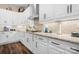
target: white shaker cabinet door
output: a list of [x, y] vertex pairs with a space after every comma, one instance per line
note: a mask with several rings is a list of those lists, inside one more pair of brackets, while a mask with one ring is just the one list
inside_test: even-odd
[[32, 52], [35, 54], [37, 54], [37, 42], [38, 41], [34, 40], [32, 45], [33, 49]]
[[49, 54], [57, 54], [61, 53], [57, 50], [56, 51], [56, 47], [52, 46], [54, 47], [49, 46]]
[[69, 6], [66, 4], [55, 4], [54, 7], [55, 11], [53, 12], [55, 12], [54, 16], [55, 14], [55, 19], [60, 19], [58, 18], [66, 17], [68, 15], [69, 11], [68, 8], [69, 10]]
[[6, 42], [8, 39], [8, 38], [5, 33], [0, 33], [0, 43]]
[[33, 42], [32, 41], [32, 35], [31, 35], [27, 33], [25, 33], [24, 35], [23, 33], [22, 39], [23, 40], [21, 40], [24, 45], [31, 51], [33, 50], [32, 47]]
[[62, 49], [58, 47], [57, 47], [54, 45], [49, 45], [49, 54], [64, 54], [65, 52], [66, 51]]
[[37, 40], [37, 35], [33, 35], [33, 40], [32, 38], [33, 42], [32, 44], [33, 50], [31, 51], [35, 54], [37, 54], [37, 48], [38, 50], [37, 46], [37, 42], [38, 38]]
[[47, 44], [42, 43], [38, 42], [37, 43], [37, 54], [47, 54], [48, 53]]
[[71, 11], [73, 15], [75, 15], [79, 14], [79, 4], [72, 4], [71, 7]]
[[39, 15], [40, 21], [44, 21], [44, 22], [54, 18], [54, 9], [53, 4], [40, 4], [39, 7]]

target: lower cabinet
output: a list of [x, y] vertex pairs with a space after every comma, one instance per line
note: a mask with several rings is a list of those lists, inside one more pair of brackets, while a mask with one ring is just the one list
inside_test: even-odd
[[[78, 51], [79, 51], [77, 45], [78, 47], [79, 43], [78, 45], [68, 42], [64, 41], [54, 38], [50, 38], [38, 35], [35, 35], [27, 33], [27, 35], [26, 33], [23, 41], [23, 44], [31, 51], [33, 52], [31, 53], [38, 54], [66, 54], [79, 53], [79, 52], [75, 52]], [[77, 50], [76, 51], [76, 49], [77, 49]]]
[[49, 50], [49, 54], [70, 54], [70, 52], [69, 52], [64, 49], [62, 49], [58, 47], [53, 45], [49, 45], [49, 49], [47, 50]]
[[57, 41], [54, 40], [56, 39], [51, 39], [49, 38], [48, 48], [49, 52], [48, 50], [49, 54], [64, 54], [65, 52], [66, 51], [61, 48], [60, 47], [61, 43]]
[[33, 35], [33, 45], [32, 43], [33, 48], [32, 53], [36, 54], [37, 52], [37, 36], [35, 35]]
[[47, 48], [47, 44], [43, 43], [37, 42], [37, 54], [47, 54], [48, 52]]
[[[48, 45], [49, 53], [52, 54], [75, 54], [79, 53], [78, 50], [79, 52], [79, 47], [78, 46], [79, 44], [77, 44], [65, 41], [57, 39], [50, 39], [49, 37], [49, 45], [48, 43], [49, 47]], [[76, 49], [77, 49], [77, 51], [73, 51]], [[75, 48], [75, 49], [72, 48], [76, 47]]]
[[33, 43], [32, 34], [26, 33], [25, 32], [24, 39], [23, 38], [22, 42], [30, 51], [33, 51]]
[[3, 32], [3, 34], [1, 31], [0, 36], [0, 43], [2, 44], [6, 44], [3, 42], [7, 42], [8, 40], [8, 35]]
[[60, 51], [59, 51], [57, 47], [49, 45], [49, 54], [58, 54], [62, 52]]
[[19, 32], [17, 35], [17, 32], [1, 32], [0, 35], [0, 43], [2, 44], [6, 44], [19, 41], [20, 37], [21, 37], [23, 36], [18, 36]]
[[[47, 48], [48, 50], [47, 46], [48, 48], [47, 42], [44, 42], [44, 38], [45, 40], [44, 36], [43, 39], [41, 36], [35, 35], [34, 34], [33, 43], [33, 53], [40, 54], [47, 54], [48, 53]], [[42, 38], [42, 39], [41, 40], [41, 38]], [[42, 40], [43, 40], [43, 41], [42, 42]]]

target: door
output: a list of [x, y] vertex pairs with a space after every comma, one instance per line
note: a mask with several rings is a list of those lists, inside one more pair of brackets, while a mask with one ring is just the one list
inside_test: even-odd
[[54, 9], [53, 4], [40, 4], [39, 7], [39, 15], [40, 21], [44, 21], [44, 22], [49, 20], [54, 19]]
[[71, 11], [73, 15], [75, 15], [79, 14], [79, 4], [72, 4], [71, 8], [73, 9]]
[[54, 46], [49, 45], [49, 54], [60, 54], [60, 53], [59, 49], [58, 51], [57, 48]]
[[[2, 32], [0, 33], [0, 43], [4, 43], [4, 44], [9, 42], [7, 42], [8, 41], [8, 38], [9, 36], [5, 32]], [[4, 42], [6, 42], [4, 43]]]
[[32, 47], [33, 42], [32, 38], [32, 34], [27, 33], [26, 35], [25, 33], [24, 44], [31, 52], [33, 49], [33, 45]]
[[48, 53], [47, 44], [43, 43], [37, 42], [37, 54], [47, 54]]
[[33, 35], [33, 41], [32, 45], [33, 49], [32, 52], [36, 54], [37, 52], [37, 35]]
[[55, 12], [54, 10], [55, 14], [55, 19], [65, 17], [68, 15], [69, 11], [69, 6], [66, 4], [55, 4], [54, 6]]

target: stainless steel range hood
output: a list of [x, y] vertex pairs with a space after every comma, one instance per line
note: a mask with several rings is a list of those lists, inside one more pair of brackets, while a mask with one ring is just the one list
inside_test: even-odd
[[32, 9], [32, 19], [39, 19], [39, 4], [33, 4], [31, 5]]

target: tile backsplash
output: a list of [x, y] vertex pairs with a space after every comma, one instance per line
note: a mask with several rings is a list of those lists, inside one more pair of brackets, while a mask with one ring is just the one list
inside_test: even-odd
[[61, 34], [70, 34], [72, 32], [79, 32], [79, 25], [78, 27], [79, 20], [74, 20], [76, 21], [69, 21], [61, 22], [60, 29], [61, 29], [60, 33], [61, 31]]
[[71, 34], [71, 32], [79, 32], [79, 20], [72, 20], [74, 21], [69, 21], [57, 22], [47, 23], [49, 30], [50, 31], [52, 31], [52, 33], [63, 34]]
[[55, 22], [51, 23], [46, 24], [48, 25], [49, 31], [52, 31], [52, 33], [58, 33], [59, 31], [59, 23]]

